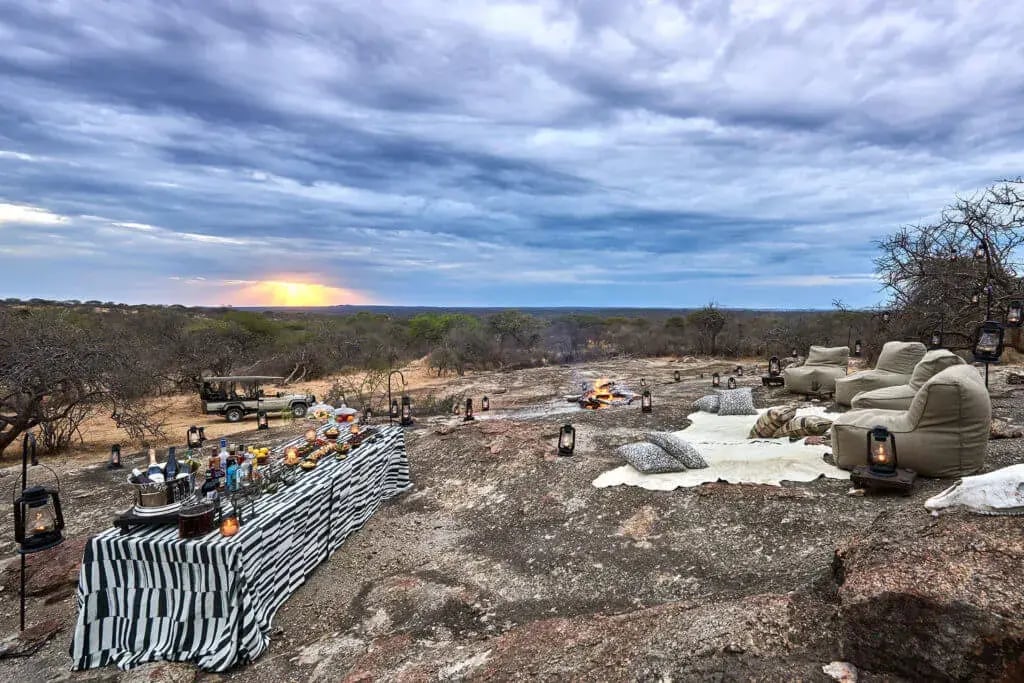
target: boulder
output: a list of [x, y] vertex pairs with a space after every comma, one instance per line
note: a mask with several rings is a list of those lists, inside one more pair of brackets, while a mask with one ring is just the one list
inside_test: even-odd
[[11, 657], [30, 656], [40, 649], [62, 629], [60, 621], [56, 619], [51, 619], [29, 627], [22, 631], [7, 635], [0, 642], [0, 659]]
[[902, 509], [881, 514], [865, 533], [848, 540], [836, 550], [832, 567], [840, 604], [837, 631], [844, 660], [869, 671], [889, 672], [915, 680], [1024, 680], [1024, 592], [1013, 578], [1024, 564], [1024, 537], [1021, 533], [1020, 518], [975, 516], [960, 512], [933, 519], [917, 509]]
[[[70, 539], [53, 549], [31, 554], [26, 556], [26, 594], [32, 596], [48, 596], [55, 593], [66, 593], [68, 588], [74, 588], [77, 583], [85, 546], [89, 539], [87, 536]], [[20, 560], [16, 558], [6, 565], [0, 580], [5, 589], [16, 593], [19, 589]]]

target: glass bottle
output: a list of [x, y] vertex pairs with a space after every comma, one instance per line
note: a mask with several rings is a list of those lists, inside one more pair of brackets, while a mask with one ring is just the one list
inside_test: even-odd
[[148, 451], [149, 461], [149, 465], [146, 473], [151, 482], [156, 483], [161, 483], [165, 481], [165, 477], [163, 471], [157, 462], [156, 449], [151, 447]]

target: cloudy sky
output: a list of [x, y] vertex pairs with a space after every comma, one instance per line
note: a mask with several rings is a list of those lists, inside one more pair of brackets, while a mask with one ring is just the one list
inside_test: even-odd
[[873, 240], [902, 224], [931, 217], [954, 196], [1024, 171], [1024, 9], [1006, 2], [671, 0], [396, 0], [392, 1], [0, 0], [0, 296], [193, 304], [334, 303], [525, 306], [540, 305], [690, 306], [716, 299], [723, 306], [828, 307], [837, 296], [854, 305], [871, 305], [881, 297], [872, 275]]

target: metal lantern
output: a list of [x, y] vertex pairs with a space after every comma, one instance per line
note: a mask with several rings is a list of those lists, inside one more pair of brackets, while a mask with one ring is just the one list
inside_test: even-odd
[[884, 311], [882, 315], [882, 319], [883, 323], [887, 323], [891, 320], [891, 315], [890, 311], [886, 310], [887, 311]]
[[641, 409], [643, 413], [652, 413], [652, 397], [651, 393], [649, 389], [644, 389], [641, 396]]
[[943, 344], [943, 336], [941, 331], [934, 331], [931, 336], [930, 341], [930, 349], [937, 349], [942, 348]]
[[193, 425], [189, 427], [187, 434], [187, 446], [194, 449], [202, 446], [203, 439], [201, 435], [201, 431], [199, 427]]
[[459, 402], [455, 400], [452, 407], [452, 414], [456, 416], [461, 415], [461, 406]]
[[679, 370], [675, 370], [673, 374], [673, 378], [675, 382], [680, 382], [681, 380], [681, 374]]
[[571, 424], [565, 424], [560, 430], [558, 444], [558, 455], [563, 456], [572, 456], [575, 448], [575, 431]]
[[727, 384], [729, 389], [733, 389], [736, 388], [736, 381], [735, 377], [730, 377]]
[[1007, 325], [1015, 327], [1021, 327], [1024, 322], [1024, 301], [1018, 300], [1014, 300], [1009, 303], [1007, 313]]
[[739, 376], [743, 376], [743, 368], [741, 365], [737, 365], [735, 371], [735, 373]]
[[854, 357], [861, 357], [862, 353], [862, 343], [859, 339], [855, 341], [854, 350]]
[[24, 489], [14, 501], [15, 539], [19, 546], [19, 553], [28, 554], [52, 548], [63, 542], [63, 531], [65, 523], [62, 513], [58, 490], [40, 486], [34, 486]]
[[712, 387], [716, 387], [720, 386], [720, 376], [717, 372], [712, 374]]
[[392, 399], [390, 407], [390, 418], [398, 418], [400, 415], [400, 411], [398, 402], [396, 399]]
[[971, 304], [978, 304], [980, 301], [980, 293], [976, 292], [971, 296]]
[[121, 448], [119, 444], [112, 444], [110, 451], [110, 459], [106, 469], [110, 470], [115, 469], [122, 469], [123, 467], [121, 455]]
[[976, 259], [982, 259], [986, 258], [987, 252], [987, 245], [985, 240], [980, 241], [975, 250], [974, 255]]
[[367, 404], [363, 409], [361, 417], [361, 422], [366, 425], [372, 418], [372, 412], [370, 407]]
[[772, 356], [769, 360], [768, 366], [768, 370], [769, 376], [774, 377], [778, 377], [781, 373], [781, 363], [780, 359], [776, 356]]
[[408, 426], [412, 424], [411, 399], [408, 395], [403, 395], [401, 401], [401, 414], [400, 412], [401, 419], [400, 424], [403, 426]]
[[257, 430], [269, 430], [268, 414], [265, 410], [260, 410], [257, 414]]
[[794, 359], [798, 358], [798, 353], [797, 349], [793, 348], [791, 352], [791, 357]]
[[487, 396], [483, 396], [481, 403], [481, 411], [489, 411], [490, 405], [489, 399]]
[[465, 405], [465, 414], [463, 420], [466, 421], [472, 421], [475, 419], [473, 415], [473, 405], [472, 398], [467, 398]]
[[883, 426], [876, 426], [867, 433], [867, 463], [870, 470], [873, 474], [881, 476], [895, 476], [898, 466], [895, 435]]
[[999, 322], [990, 320], [982, 323], [977, 329], [976, 339], [973, 353], [976, 361], [987, 363], [997, 362], [1002, 355], [1004, 344], [1004, 328]]

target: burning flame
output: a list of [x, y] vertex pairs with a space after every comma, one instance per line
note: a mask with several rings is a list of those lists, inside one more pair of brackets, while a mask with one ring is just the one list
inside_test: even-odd
[[45, 532], [49, 530], [48, 525], [41, 512], [37, 512], [35, 517], [34, 524], [35, 525], [33, 531], [36, 532]]
[[595, 410], [610, 407], [615, 399], [612, 389], [614, 384], [610, 378], [597, 378], [591, 384], [591, 388], [585, 391], [580, 398], [580, 404], [582, 407]]
[[875, 458], [875, 462], [882, 465], [887, 464], [889, 459], [886, 451], [883, 445], [879, 444], [876, 453]]

